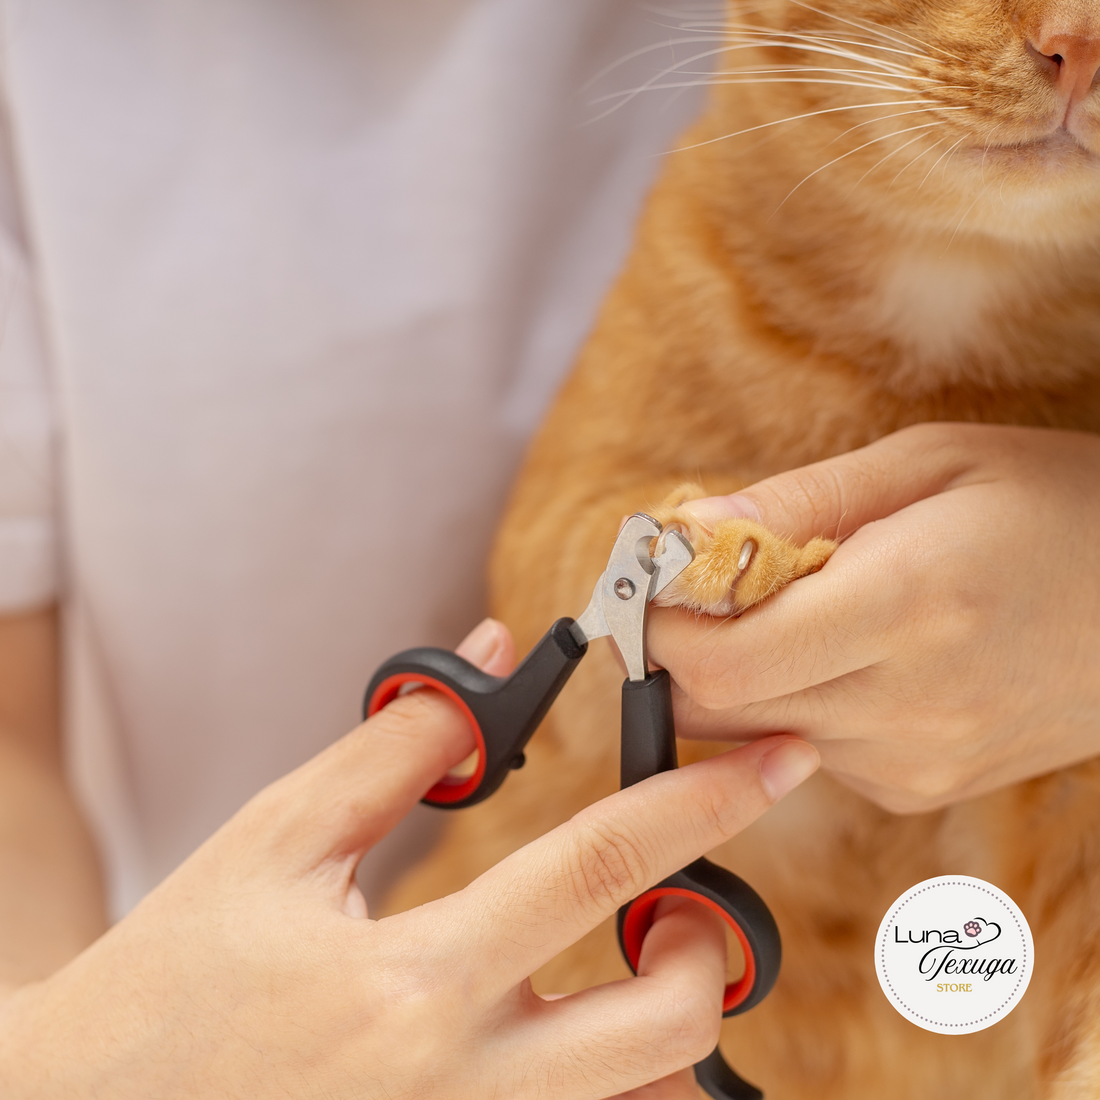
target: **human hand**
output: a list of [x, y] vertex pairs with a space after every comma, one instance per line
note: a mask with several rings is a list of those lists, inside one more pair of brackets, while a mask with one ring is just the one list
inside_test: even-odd
[[686, 505], [706, 524], [731, 516], [750, 516], [799, 544], [819, 533], [846, 539], [821, 572], [803, 578], [736, 620], [699, 620], [688, 613], [656, 609], [651, 617], [649, 652], [675, 679], [678, 729], [682, 736], [741, 740], [789, 730], [816, 743], [825, 768], [887, 809], [903, 812], [931, 809], [1100, 754], [1100, 439], [1090, 434], [998, 426], [927, 424], [900, 431], [858, 451], [767, 479], [731, 497], [709, 498]]
[[[551, 1001], [534, 995], [527, 976], [646, 888], [742, 829], [816, 766], [816, 752], [793, 737], [774, 739], [646, 781], [604, 800], [504, 861], [458, 894], [382, 920], [370, 920], [354, 879], [357, 863], [437, 779], [473, 749], [471, 733], [454, 704], [434, 692], [404, 695], [328, 750], [259, 794], [121, 922], [48, 981], [24, 987], [0, 1005], [0, 1093], [7, 1099], [108, 1096], [115, 1100], [156, 1100], [181, 1096], [334, 1098], [597, 1098], [635, 1089], [638, 1100], [685, 1100], [694, 1095], [688, 1065], [708, 1054], [717, 1040], [724, 983], [724, 939], [717, 917], [691, 903], [667, 907], [646, 937], [637, 977]], [[502, 626], [487, 620], [464, 644], [463, 654], [497, 675], [513, 666], [511, 640]]]

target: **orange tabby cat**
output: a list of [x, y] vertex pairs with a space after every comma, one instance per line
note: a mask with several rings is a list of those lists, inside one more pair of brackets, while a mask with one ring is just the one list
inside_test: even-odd
[[[492, 573], [495, 610], [514, 630], [522, 653], [556, 617], [583, 610], [623, 513], [656, 506], [685, 479], [701, 480], [711, 494], [854, 448], [915, 421], [971, 420], [1100, 430], [1100, 93], [1093, 87], [1100, 58], [1100, 2], [1070, 0], [763, 0], [729, 7], [724, 31], [713, 27], [719, 66], [707, 111], [669, 161], [643, 215], [633, 253], [568, 384], [532, 449], [495, 552]], [[768, 900], [783, 933], [784, 969], [775, 991], [759, 1008], [726, 1024], [723, 1043], [733, 1065], [775, 1100], [1075, 1097], [1100, 1096], [1100, 831], [1100, 766], [1092, 762], [928, 815], [893, 817], [821, 774], [712, 857], [737, 870]], [[1025, 1002], [986, 1032], [949, 1038], [922, 1032], [896, 1014], [877, 988], [871, 952], [878, 921], [896, 896], [923, 877], [969, 872], [1007, 887], [1033, 922], [1039, 966]], [[450, 818], [443, 846], [397, 893], [400, 906], [459, 887], [492, 862], [616, 787], [619, 671], [608, 649], [594, 648], [530, 747], [530, 765], [485, 804]], [[708, 564], [677, 588], [681, 603], [725, 615], [825, 561], [830, 547], [786, 548], [761, 528], [690, 532]], [[539, 975], [540, 988], [565, 990], [626, 974], [607, 926]]]

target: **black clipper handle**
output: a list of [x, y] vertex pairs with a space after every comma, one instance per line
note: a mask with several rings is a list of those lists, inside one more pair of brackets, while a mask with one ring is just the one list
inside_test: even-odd
[[619, 910], [617, 921], [619, 943], [624, 956], [635, 974], [644, 938], [653, 922], [654, 910], [660, 898], [667, 896], [684, 897], [704, 905], [717, 913], [731, 929], [740, 944], [745, 962], [744, 975], [726, 987], [723, 1003], [723, 1017], [730, 1017], [747, 1011], [762, 1001], [772, 989], [778, 977], [782, 952], [779, 932], [771, 913], [759, 895], [737, 875], [704, 858], [700, 858], [656, 885]]
[[456, 810], [482, 802], [499, 788], [510, 770], [524, 765], [523, 749], [588, 648], [577, 642], [571, 631], [572, 618], [559, 618], [509, 677], [490, 676], [449, 650], [430, 647], [411, 648], [390, 658], [376, 671], [366, 691], [363, 706], [364, 718], [372, 716], [395, 698], [406, 683], [433, 687], [452, 699], [465, 713], [475, 736], [479, 761], [473, 774], [465, 779], [442, 779], [422, 799], [427, 805]]
[[760, 1089], [741, 1078], [726, 1062], [718, 1047], [708, 1057], [694, 1066], [694, 1072], [697, 1084], [711, 1097], [720, 1100], [763, 1100], [764, 1095]]
[[[617, 916], [619, 947], [635, 974], [645, 936], [652, 924], [656, 905], [663, 896], [685, 897], [710, 908], [721, 916], [740, 942], [745, 961], [745, 972], [739, 980], [727, 986], [723, 1002], [723, 1016], [733, 1016], [756, 1006], [770, 991], [778, 977], [781, 961], [781, 940], [773, 917], [760, 896], [737, 875], [701, 857], [621, 908]], [[625, 681], [622, 690], [621, 786], [625, 788], [658, 773], [678, 767], [670, 679], [666, 670], [658, 670], [641, 681]], [[727, 1064], [718, 1048], [694, 1068], [697, 1082], [714, 1100], [763, 1100], [761, 1091], [738, 1076]]]
[[640, 681], [625, 680], [622, 685], [621, 706], [621, 738], [620, 785], [623, 789], [661, 772], [674, 770], [678, 767], [671, 690], [671, 679], [667, 670], [659, 669]]

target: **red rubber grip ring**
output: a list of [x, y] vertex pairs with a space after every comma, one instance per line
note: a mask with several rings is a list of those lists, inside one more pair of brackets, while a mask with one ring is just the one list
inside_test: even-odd
[[745, 973], [738, 981], [727, 985], [723, 1000], [723, 1014], [740, 1005], [749, 995], [756, 980], [756, 966], [755, 959], [744, 932], [731, 915], [713, 900], [688, 889], [676, 887], [659, 887], [647, 892], [631, 903], [623, 920], [622, 933], [623, 945], [632, 967], [636, 972], [644, 939], [654, 921], [654, 910], [659, 899], [666, 896], [683, 897], [704, 905], [720, 915], [733, 931], [741, 946], [745, 960]]
[[425, 801], [446, 804], [461, 801], [476, 791], [484, 778], [486, 766], [486, 750], [484, 738], [480, 725], [467, 704], [452, 687], [423, 674], [409, 672], [395, 674], [385, 679], [379, 686], [370, 700], [367, 716], [373, 716], [396, 698], [402, 686], [408, 683], [416, 683], [440, 691], [458, 705], [473, 731], [478, 755], [477, 765], [472, 775], [462, 779], [445, 777], [435, 784], [424, 796]]

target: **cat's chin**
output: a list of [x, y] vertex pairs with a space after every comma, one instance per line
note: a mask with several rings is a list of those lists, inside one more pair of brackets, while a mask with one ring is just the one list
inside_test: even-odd
[[1038, 138], [1015, 142], [972, 147], [968, 152], [970, 159], [978, 159], [987, 165], [1000, 165], [1007, 169], [1026, 168], [1033, 173], [1037, 170], [1045, 170], [1055, 174], [1062, 174], [1066, 169], [1078, 166], [1095, 168], [1100, 166], [1100, 155], [1086, 144], [1086, 139], [1077, 136], [1062, 127]]
[[1065, 247], [1092, 246], [1100, 234], [1100, 156], [1064, 129], [1032, 140], [988, 146], [974, 145], [962, 151], [957, 167], [965, 190], [972, 187], [975, 198], [966, 218], [967, 228], [1008, 243]]

